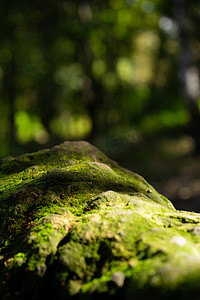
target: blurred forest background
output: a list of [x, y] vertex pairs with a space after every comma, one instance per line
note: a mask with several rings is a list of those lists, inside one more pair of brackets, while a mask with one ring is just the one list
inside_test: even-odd
[[143, 176], [162, 193], [171, 199], [177, 208], [189, 209], [200, 211], [200, 83], [199, 79], [200, 57], [200, 1], [196, 0], [108, 0], [78, 1], [66, 0], [20, 1], [1, 0], [0, 5], [0, 158], [10, 155], [15, 156], [40, 149], [50, 147], [63, 141], [84, 139], [90, 141], [122, 165], [137, 172]]

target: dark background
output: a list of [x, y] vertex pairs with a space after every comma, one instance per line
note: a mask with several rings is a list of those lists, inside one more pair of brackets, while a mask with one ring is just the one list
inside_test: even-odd
[[144, 176], [150, 183], [171, 200], [177, 208], [200, 211], [200, 96], [199, 72], [200, 62], [200, 33], [199, 29], [200, 1], [171, 0], [167, 1], [156, 0], [146, 1], [139, 0], [47, 1], [1, 0], [0, 7], [0, 157], [14, 156], [44, 148], [48, 148], [65, 140], [88, 140], [122, 165]]

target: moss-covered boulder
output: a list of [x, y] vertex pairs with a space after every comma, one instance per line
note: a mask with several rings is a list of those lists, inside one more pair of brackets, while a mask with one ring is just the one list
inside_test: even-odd
[[177, 211], [169, 201], [158, 193], [141, 176], [120, 167], [97, 149], [86, 142], [66, 142], [51, 149], [23, 155], [17, 158], [9, 157], [0, 161], [0, 299], [56, 299], [60, 300], [73, 299], [117, 299], [169, 299], [199, 299], [200, 287], [200, 215], [196, 213]]

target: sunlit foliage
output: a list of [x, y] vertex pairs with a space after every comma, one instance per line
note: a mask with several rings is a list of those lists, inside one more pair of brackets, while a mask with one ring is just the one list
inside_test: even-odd
[[[179, 48], [177, 40], [178, 30], [177, 25], [169, 14], [169, 4], [165, 4], [160, 0], [143, 1], [139, 0], [83, 1], [47, 1], [30, 3], [20, 0], [17, 5], [15, 2], [9, 4], [4, 0], [0, 4], [0, 116], [0, 141], [2, 145], [0, 152], [0, 157], [12, 153], [9, 147], [19, 144], [25, 145], [31, 142], [43, 144], [56, 140], [71, 139], [97, 138], [102, 135], [123, 128], [134, 128], [139, 131], [150, 132], [160, 129], [185, 125], [189, 121], [186, 109], [178, 94], [175, 64]], [[9, 132], [11, 137], [9, 141]]]

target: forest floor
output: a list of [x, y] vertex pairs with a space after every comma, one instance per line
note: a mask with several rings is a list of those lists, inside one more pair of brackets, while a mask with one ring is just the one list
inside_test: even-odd
[[146, 141], [130, 147], [121, 154], [114, 158], [120, 165], [137, 173], [144, 177], [149, 183], [172, 202], [177, 209], [198, 212], [200, 212], [200, 156], [195, 156], [192, 154], [193, 148], [193, 142], [189, 136], [182, 136], [178, 138], [164, 138]]

